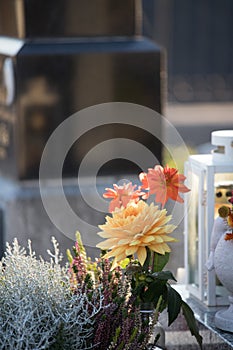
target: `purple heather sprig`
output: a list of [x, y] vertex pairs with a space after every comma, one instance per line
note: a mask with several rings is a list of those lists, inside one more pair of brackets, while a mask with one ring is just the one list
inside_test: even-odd
[[[119, 265], [112, 271], [112, 262], [108, 259], [101, 257], [93, 263], [87, 259], [86, 253], [79, 234], [77, 234], [77, 241], [73, 250], [75, 256], [73, 257], [69, 250], [68, 255], [70, 264], [69, 273], [71, 277], [71, 286], [74, 293], [81, 289], [82, 293], [87, 293], [91, 296], [95, 289], [98, 287], [102, 296], [103, 294], [102, 307], [98, 314], [95, 316], [93, 333], [91, 343], [93, 347], [99, 350], [115, 350], [122, 349], [135, 350], [136, 348], [139, 350], [145, 349], [149, 338], [149, 325], [142, 322], [140, 311], [135, 296], [131, 294], [131, 282], [126, 275], [124, 275], [121, 267]], [[94, 279], [92, 280], [93, 275], [90, 274], [89, 269], [91, 265], [95, 270]]]

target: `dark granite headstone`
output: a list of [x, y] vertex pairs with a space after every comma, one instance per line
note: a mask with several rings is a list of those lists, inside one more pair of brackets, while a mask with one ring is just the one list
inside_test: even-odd
[[[44, 209], [40, 196], [40, 190], [38, 182], [39, 168], [42, 152], [50, 135], [58, 125], [76, 112], [88, 107], [107, 102], [129, 102], [148, 107], [162, 113], [164, 68], [163, 55], [161, 49], [153, 42], [139, 35], [142, 15], [139, 0], [0, 0], [0, 159], [1, 187], [0, 206], [3, 210], [0, 225], [0, 238], [3, 244], [17, 236], [24, 245], [28, 237], [36, 244], [35, 249], [41, 253], [48, 247], [50, 235], [56, 235], [63, 248], [72, 246], [76, 228], [85, 236], [85, 243], [93, 250], [96, 242], [83, 227], [72, 227], [64, 212], [59, 206], [61, 199], [61, 192], [54, 179], [49, 185], [45, 180], [44, 189], [56, 210], [56, 219], [61, 220], [67, 224], [67, 233], [72, 240], [62, 235]], [[145, 130], [131, 126], [120, 125], [114, 124], [95, 128], [80, 137], [77, 143], [71, 148], [63, 167], [64, 175], [73, 179], [77, 177], [79, 163], [90, 149], [109, 138], [129, 138], [151, 150], [160, 161], [161, 157], [161, 143]], [[65, 193], [68, 202], [78, 209], [87, 222], [94, 219], [93, 226], [102, 223], [96, 210], [94, 214], [83, 204], [77, 183], [73, 182]], [[103, 173], [114, 175], [117, 180], [122, 172], [135, 173], [135, 167], [132, 163], [115, 159], [104, 166]], [[155, 126], [157, 132], [161, 132], [161, 120]], [[88, 182], [85, 190], [89, 189]]]
[[[126, 0], [58, 0], [54, 1], [40, 0], [10, 1], [0, 0], [0, 52], [0, 167], [2, 174], [19, 179], [38, 178], [39, 164], [44, 147], [49, 137], [59, 124], [74, 113], [90, 106], [107, 102], [130, 102], [148, 107], [160, 113], [162, 112], [163, 90], [163, 80], [161, 72], [164, 68], [163, 55], [161, 50], [153, 41], [138, 35], [141, 13], [140, 1]], [[144, 145], [154, 153], [158, 160], [161, 160], [161, 143], [147, 132], [133, 128], [109, 125], [93, 131], [80, 139], [70, 152], [64, 165], [64, 176], [76, 176], [79, 164], [86, 153], [98, 143], [110, 138], [122, 137], [132, 139]], [[103, 167], [102, 174], [125, 171], [133, 172], [138, 168], [128, 162], [116, 160]], [[162, 129], [159, 122], [156, 129]]]
[[70, 37], [105, 36], [134, 36], [136, 30], [138, 35], [141, 27], [141, 6], [140, 1], [136, 0], [41, 0], [0, 0], [0, 35], [6, 35], [19, 38], [43, 38]]

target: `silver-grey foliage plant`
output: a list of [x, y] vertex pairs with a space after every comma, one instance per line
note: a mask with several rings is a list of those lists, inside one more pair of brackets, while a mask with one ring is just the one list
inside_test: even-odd
[[7, 244], [5, 256], [0, 263], [0, 349], [9, 350], [38, 350], [42, 349], [59, 350], [86, 349], [91, 347], [87, 345], [93, 330], [93, 318], [99, 311], [101, 307], [102, 297], [99, 293], [92, 296], [92, 301], [88, 300], [85, 293], [75, 294], [70, 291], [69, 277], [66, 268], [61, 265], [61, 258], [56, 240], [52, 238], [54, 250], [54, 255], [49, 250], [50, 257], [50, 261], [46, 261], [41, 258], [37, 258], [31, 247], [31, 242], [28, 241], [28, 250], [19, 246], [17, 239], [15, 239], [12, 245]]

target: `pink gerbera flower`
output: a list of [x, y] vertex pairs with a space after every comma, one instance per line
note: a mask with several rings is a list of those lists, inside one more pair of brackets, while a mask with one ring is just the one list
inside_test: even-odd
[[136, 203], [139, 201], [140, 197], [144, 195], [144, 192], [141, 192], [141, 188], [137, 188], [137, 185], [132, 185], [132, 182], [128, 182], [118, 186], [117, 184], [113, 184], [114, 189], [110, 188], [106, 188], [107, 193], [106, 191], [103, 195], [104, 198], [112, 198], [112, 200], [110, 203], [109, 208], [109, 212], [113, 212], [116, 208], [126, 207], [127, 205], [130, 201], [134, 201]]

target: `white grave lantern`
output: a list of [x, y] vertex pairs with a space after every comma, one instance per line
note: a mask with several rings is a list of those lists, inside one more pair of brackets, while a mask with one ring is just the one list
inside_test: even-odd
[[231, 192], [233, 189], [233, 130], [222, 130], [212, 132], [211, 137], [211, 144], [218, 147], [209, 154], [191, 155], [185, 165], [185, 175], [187, 178], [187, 185], [191, 190], [185, 197], [185, 211], [186, 213], [184, 226], [185, 230], [185, 259], [186, 281], [190, 294], [196, 297], [208, 306], [225, 305], [229, 304], [228, 297], [228, 293], [218, 280], [214, 270], [208, 271], [206, 265], [210, 252], [210, 248], [211, 236], [214, 220], [218, 214], [218, 207], [224, 204], [229, 204], [228, 200], [231, 196]]

